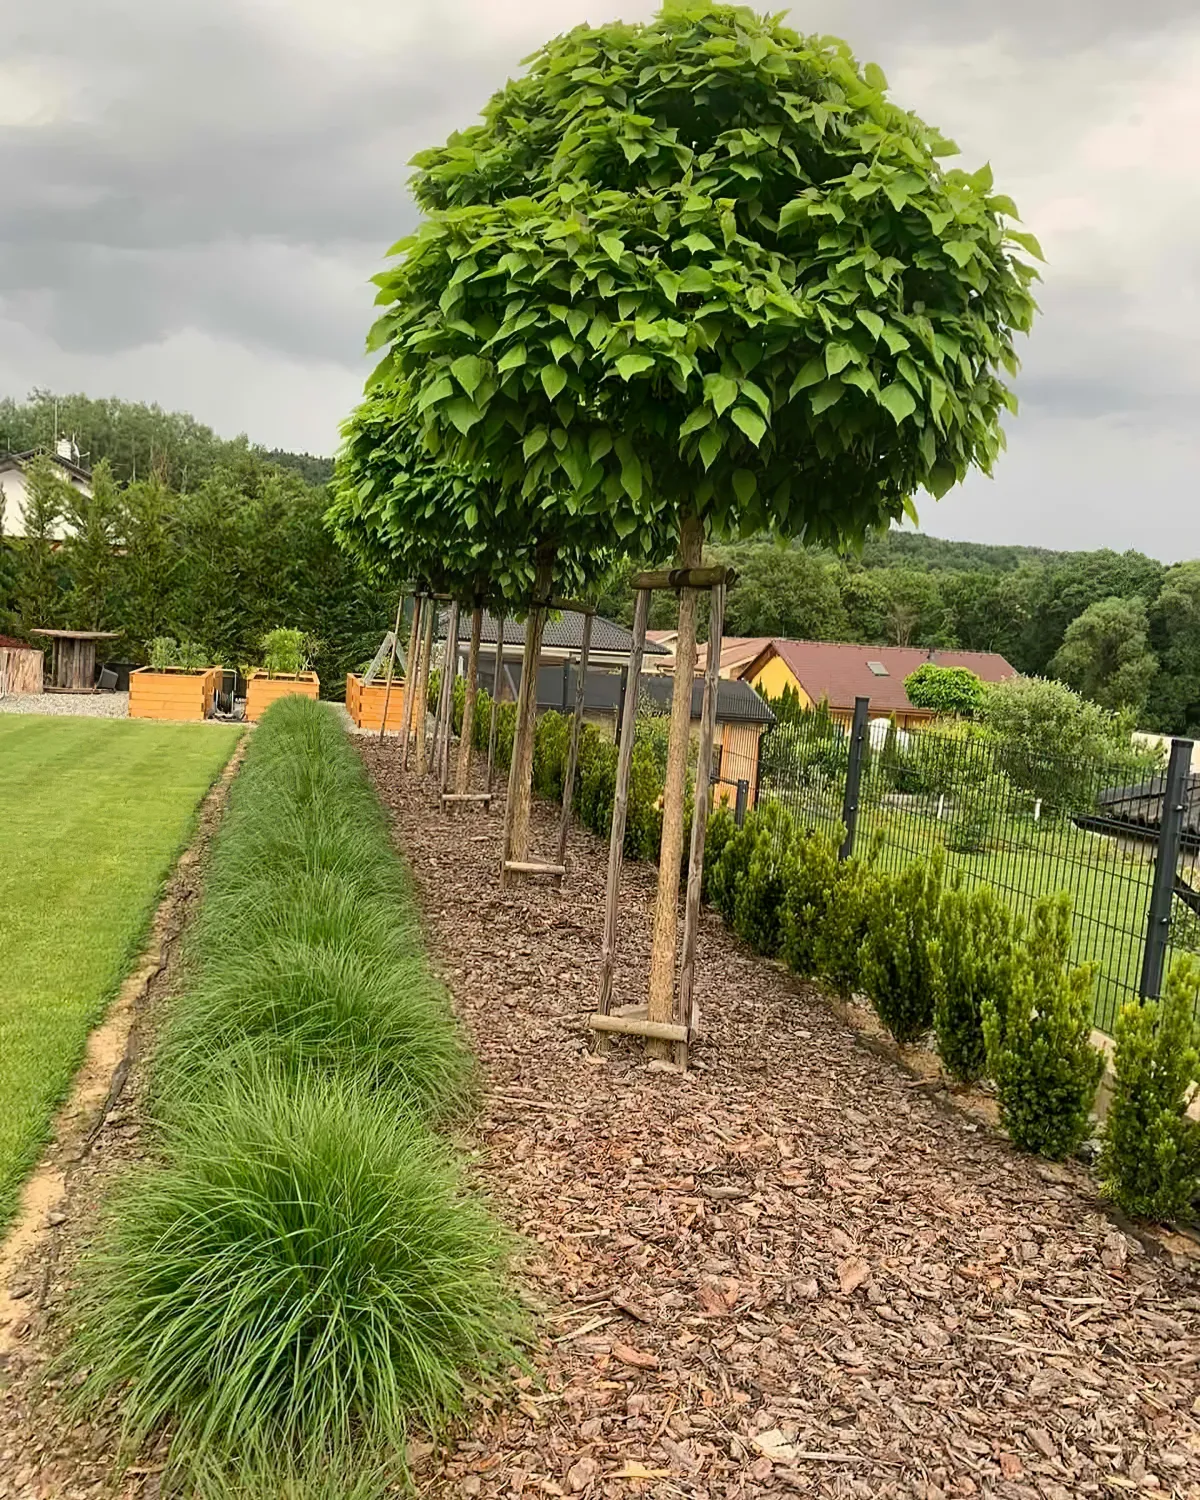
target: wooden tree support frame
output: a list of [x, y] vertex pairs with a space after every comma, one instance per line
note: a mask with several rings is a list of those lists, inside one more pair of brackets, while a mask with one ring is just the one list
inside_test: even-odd
[[[551, 877], [561, 882], [566, 874], [565, 857], [586, 699], [586, 686], [595, 614], [595, 607], [578, 601], [551, 600], [546, 609], [580, 614], [582, 618], [581, 641], [577, 672], [575, 697], [554, 859], [549, 861], [511, 859], [510, 824], [506, 813], [501, 879], [503, 885], [514, 875]], [[510, 770], [510, 804], [512, 800], [512, 775]], [[536, 670], [533, 690], [536, 695]], [[523, 671], [522, 688], [526, 677]]]
[[[601, 1048], [612, 1032], [673, 1043], [676, 1064], [686, 1068], [689, 1048], [699, 1029], [699, 1010], [695, 987], [695, 955], [700, 913], [704, 847], [707, 824], [726, 593], [735, 575], [722, 567], [639, 574], [634, 581], [636, 593], [632, 642], [621, 725], [609, 855], [600, 983], [596, 1010], [588, 1022]], [[636, 724], [637, 702], [652, 592], [659, 590], [677, 591], [686, 587], [710, 592], [710, 619], [685, 903], [680, 976], [672, 1022], [646, 1020], [644, 1007], [633, 1005], [613, 1008], [613, 981], [618, 933], [620, 882]]]

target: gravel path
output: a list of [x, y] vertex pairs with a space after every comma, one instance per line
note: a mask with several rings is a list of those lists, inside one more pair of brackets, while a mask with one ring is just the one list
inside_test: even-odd
[[[586, 1026], [597, 982], [606, 848], [581, 829], [573, 834], [565, 889], [498, 891], [499, 813], [438, 813], [428, 793], [398, 776], [393, 752], [362, 746], [414, 872], [434, 951], [482, 1062], [486, 1101], [476, 1128], [479, 1182], [533, 1245], [526, 1280], [546, 1312], [533, 1382], [475, 1423], [449, 1456], [429, 1452], [417, 1476], [422, 1493], [501, 1497], [541, 1494], [704, 1496], [990, 1496], [1040, 1500], [1137, 1493], [1200, 1497], [1200, 1290], [1193, 1276], [1120, 1231], [1093, 1200], [1084, 1173], [1027, 1159], [856, 1040], [818, 996], [738, 945], [710, 913], [704, 917], [697, 974], [706, 1031], [688, 1076], [648, 1070], [637, 1044], [620, 1042], [603, 1062], [589, 1054]], [[625, 867], [617, 1000], [637, 998], [648, 955], [654, 871]], [[553, 811], [535, 807], [534, 848], [550, 846]]]
[[0, 697], [0, 713], [27, 714], [105, 718], [128, 718], [129, 693], [125, 692], [88, 694], [53, 693], [33, 694], [17, 694]]

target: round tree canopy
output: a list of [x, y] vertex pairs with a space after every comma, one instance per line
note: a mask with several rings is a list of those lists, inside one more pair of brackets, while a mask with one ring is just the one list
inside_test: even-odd
[[726, 537], [769, 529], [819, 542], [840, 543], [900, 515], [919, 486], [939, 495], [973, 466], [989, 469], [1002, 443], [1000, 412], [1013, 404], [1001, 374], [1016, 369], [1012, 335], [1031, 326], [1033, 270], [1013, 255], [1015, 245], [1039, 255], [1033, 239], [1008, 226], [1016, 207], [992, 188], [991, 171], [944, 170], [954, 144], [888, 101], [879, 67], [860, 68], [843, 42], [806, 38], [741, 8], [675, 3], [650, 24], [579, 28], [547, 45], [488, 107], [481, 123], [416, 159], [415, 195], [427, 215], [415, 235], [392, 248], [400, 261], [377, 278], [382, 309], [370, 343], [389, 350], [375, 377], [378, 391], [409, 384], [428, 446], [474, 472], [485, 467], [514, 500], [594, 522], [620, 545], [653, 552], [660, 515], [696, 514]]

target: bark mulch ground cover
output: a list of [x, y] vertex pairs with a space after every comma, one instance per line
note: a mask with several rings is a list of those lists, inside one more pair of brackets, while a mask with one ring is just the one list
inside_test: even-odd
[[[480, 1056], [486, 1093], [475, 1129], [479, 1183], [532, 1245], [524, 1275], [543, 1310], [542, 1339], [516, 1402], [498, 1401], [477, 1417], [448, 1454], [414, 1447], [421, 1493], [498, 1497], [545, 1495], [1041, 1497], [1140, 1493], [1200, 1497], [1200, 1287], [1194, 1273], [1120, 1229], [1096, 1203], [1083, 1172], [1028, 1160], [862, 1043], [819, 995], [740, 947], [711, 913], [703, 919], [698, 974], [705, 1033], [687, 1077], [646, 1065], [639, 1045], [619, 1041], [603, 1061], [590, 1054], [586, 1024], [597, 984], [606, 848], [584, 830], [573, 831], [565, 887], [498, 890], [499, 811], [441, 814], [428, 790], [399, 775], [394, 746], [362, 746], [414, 873], [435, 956]], [[639, 999], [647, 970], [654, 871], [626, 866], [617, 1001]], [[554, 809], [535, 807], [535, 848], [551, 848]]]

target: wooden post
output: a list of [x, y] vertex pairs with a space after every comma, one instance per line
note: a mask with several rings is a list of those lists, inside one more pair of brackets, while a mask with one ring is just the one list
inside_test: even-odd
[[[543, 563], [539, 566], [534, 602], [527, 616], [520, 688], [518, 694], [517, 711], [505, 822], [506, 832], [504, 865], [527, 863], [531, 806], [534, 738], [536, 727], [538, 674], [546, 612], [546, 600], [550, 594], [551, 566]], [[502, 869], [502, 885], [508, 884], [509, 871]]]
[[564, 865], [572, 808], [574, 785], [584, 713], [586, 686], [594, 615], [589, 611], [583, 615], [581, 647], [570, 741], [564, 780], [561, 812], [556, 850], [557, 864]]
[[[671, 1022], [674, 1010], [679, 891], [683, 843], [683, 821], [690, 737], [691, 707], [695, 664], [698, 593], [693, 587], [684, 587], [680, 594], [671, 718], [662, 804], [662, 825], [648, 992], [648, 1020], [665, 1025]], [[686, 517], [680, 526], [681, 569], [698, 569], [702, 559], [703, 523], [696, 517]], [[669, 1056], [669, 1047], [660, 1039], [652, 1038], [647, 1041], [648, 1055], [662, 1057]]]
[[472, 614], [471, 633], [466, 673], [464, 708], [456, 773], [456, 792], [465, 795], [469, 785], [475, 712], [478, 687], [478, 666], [483, 612], [482, 607], [477, 605]]
[[678, 1045], [678, 1062], [686, 1067], [688, 1042], [694, 1038], [700, 1020], [695, 991], [695, 954], [700, 912], [704, 851], [707, 827], [712, 756], [715, 737], [720, 664], [726, 587], [718, 583], [711, 592], [710, 625], [693, 812], [682, 946], [679, 1015], [687, 1030], [687, 1041]]
[[389, 657], [384, 702], [379, 735], [380, 744], [384, 739], [398, 644], [398, 633], [401, 621], [404, 599], [403, 590], [399, 596], [392, 636], [391, 649]]
[[636, 724], [636, 709], [651, 597], [649, 590], [640, 590], [636, 598], [632, 639], [619, 747], [610, 841], [606, 895], [605, 921], [602, 945], [600, 987], [596, 1012], [605, 1016], [610, 1009], [613, 973], [616, 951], [620, 880], [631, 768]]
[[505, 629], [505, 619], [502, 613], [497, 619], [497, 635], [494, 662], [494, 669], [488, 741], [487, 772], [486, 789], [491, 792], [493, 785], [498, 727], [498, 711], [501, 699], [502, 687], [504, 633]]
[[426, 596], [426, 603], [420, 664], [413, 711], [416, 728], [416, 774], [423, 778], [428, 770], [428, 689], [433, 631], [437, 608], [435, 600], [431, 594]]
[[418, 672], [418, 652], [420, 640], [420, 628], [423, 600], [421, 595], [414, 593], [413, 610], [408, 651], [405, 662], [404, 683], [404, 702], [402, 706], [402, 737], [403, 741], [401, 767], [404, 772], [408, 769], [413, 718], [413, 703]]
[[453, 600], [449, 613], [446, 646], [443, 667], [445, 694], [441, 749], [441, 759], [439, 765], [439, 791], [444, 794], [448, 790], [453, 734], [454, 699], [458, 670], [459, 603]]

